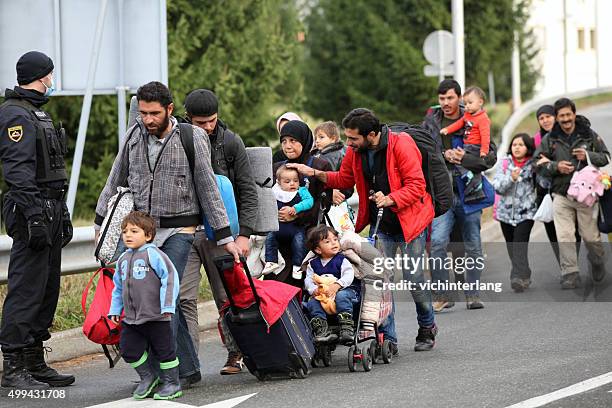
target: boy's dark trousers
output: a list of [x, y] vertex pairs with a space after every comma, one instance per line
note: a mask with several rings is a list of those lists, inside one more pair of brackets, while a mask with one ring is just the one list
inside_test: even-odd
[[176, 356], [175, 343], [170, 320], [165, 321], [152, 321], [137, 325], [127, 324], [123, 321], [120, 342], [120, 348], [122, 356], [126, 362], [131, 363], [137, 362], [149, 348], [151, 349], [160, 362], [167, 362], [175, 360]]

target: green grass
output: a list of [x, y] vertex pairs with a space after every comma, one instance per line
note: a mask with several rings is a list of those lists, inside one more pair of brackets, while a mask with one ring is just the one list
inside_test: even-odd
[[[62, 276], [60, 286], [60, 295], [54, 320], [51, 330], [53, 332], [66, 330], [79, 327], [83, 324], [84, 318], [81, 307], [81, 301], [82, 293], [93, 273], [93, 272], [76, 275]], [[203, 277], [200, 282], [199, 293], [200, 301], [212, 300], [212, 293], [203, 268], [202, 273]], [[0, 312], [4, 301], [7, 290], [7, 285], [0, 285]], [[88, 306], [92, 300], [98, 278], [96, 277], [89, 292], [87, 302]]]

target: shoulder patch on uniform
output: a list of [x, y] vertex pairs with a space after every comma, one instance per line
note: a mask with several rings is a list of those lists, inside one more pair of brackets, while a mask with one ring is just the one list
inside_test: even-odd
[[43, 119], [47, 118], [47, 116], [45, 112], [39, 111], [35, 111], [36, 116]]
[[23, 135], [23, 129], [22, 125], [18, 125], [18, 126], [9, 127], [8, 130], [8, 138], [14, 142], [18, 142], [22, 139]]

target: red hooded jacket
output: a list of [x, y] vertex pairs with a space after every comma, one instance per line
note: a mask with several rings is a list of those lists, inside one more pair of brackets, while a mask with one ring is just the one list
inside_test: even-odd
[[[434, 209], [431, 197], [426, 191], [426, 184], [423, 174], [421, 164], [422, 160], [421, 155], [413, 139], [406, 133], [395, 134], [389, 130], [387, 152], [387, 170], [391, 192], [390, 197], [395, 201], [396, 205], [389, 208], [398, 215], [406, 243], [410, 242], [420, 234], [432, 221], [434, 217]], [[327, 172], [327, 188], [344, 189], [356, 186], [359, 199], [359, 208], [356, 223], [356, 232], [362, 231], [369, 222], [368, 187], [363, 172], [361, 154], [349, 147], [338, 172]]]

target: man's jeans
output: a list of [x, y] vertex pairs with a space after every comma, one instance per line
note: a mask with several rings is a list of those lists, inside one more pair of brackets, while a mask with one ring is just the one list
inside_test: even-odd
[[[386, 257], [395, 258], [398, 248], [403, 259], [405, 257], [419, 259], [423, 257], [425, 253], [426, 237], [427, 228], [423, 232], [409, 243], [405, 243], [403, 234], [391, 235], [379, 232], [378, 237], [383, 253]], [[417, 322], [420, 327], [431, 327], [435, 322], [433, 309], [431, 302], [431, 294], [429, 290], [418, 289], [411, 292], [415, 304], [417, 315]], [[386, 338], [393, 342], [397, 343], [397, 337], [394, 318], [395, 310], [395, 304], [394, 301], [392, 311], [387, 321], [380, 329]], [[418, 266], [414, 271], [402, 269], [402, 273], [403, 279], [415, 283], [418, 288], [419, 283], [425, 283], [422, 267], [422, 262], [418, 262]]]
[[[171, 324], [176, 341], [176, 354], [179, 361], [179, 373], [180, 377], [186, 377], [200, 371], [200, 366], [198, 356], [191, 337], [188, 330], [187, 322], [180, 306], [180, 301], [177, 296], [176, 303], [176, 311], [172, 316]], [[179, 282], [182, 281], [183, 274], [194, 239], [194, 234], [178, 233], [168, 238], [160, 248], [168, 257], [175, 267], [179, 276]], [[159, 367], [159, 362], [154, 353], [150, 353], [153, 367]], [[121, 240], [119, 244], [121, 250], [127, 249]]]
[[[453, 207], [444, 214], [434, 219], [432, 228], [431, 245], [429, 264], [432, 276], [432, 282], [440, 282], [445, 283], [449, 281], [449, 275], [450, 269], [447, 269], [449, 262], [445, 262], [451, 233], [456, 222], [461, 225], [462, 235], [465, 251], [465, 256], [474, 260], [483, 257], [482, 252], [480, 229], [480, 225], [482, 210], [466, 215], [459, 197], [455, 194]], [[465, 268], [465, 282], [469, 283], [473, 283], [480, 279], [483, 270], [476, 265], [483, 264], [478, 262], [472, 261], [463, 264], [474, 265], [473, 267]], [[447, 296], [446, 291], [440, 290], [434, 292], [434, 296]], [[465, 295], [478, 295], [478, 290], [472, 291], [465, 291]]]

